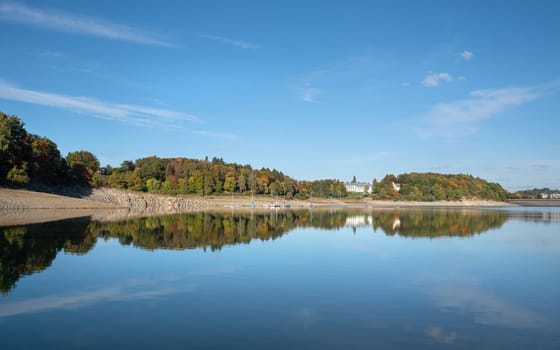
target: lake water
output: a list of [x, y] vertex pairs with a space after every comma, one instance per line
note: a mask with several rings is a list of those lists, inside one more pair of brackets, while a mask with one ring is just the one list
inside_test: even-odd
[[130, 220], [111, 223], [95, 223], [84, 219], [0, 229], [0, 349], [98, 349], [102, 348], [163, 349], [497, 349], [560, 349], [560, 208], [519, 208], [511, 209], [464, 210], [460, 209], [353, 211], [274, 211], [262, 213], [198, 213]]

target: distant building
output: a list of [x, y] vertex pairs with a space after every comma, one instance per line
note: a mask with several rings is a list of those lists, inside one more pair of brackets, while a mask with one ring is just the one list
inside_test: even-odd
[[560, 199], [560, 194], [558, 193], [553, 193], [549, 194], [545, 193], [541, 193], [541, 198], [544, 199]]
[[352, 193], [367, 193], [367, 194], [371, 193], [371, 185], [367, 183], [361, 182], [346, 182], [345, 185], [347, 192]]

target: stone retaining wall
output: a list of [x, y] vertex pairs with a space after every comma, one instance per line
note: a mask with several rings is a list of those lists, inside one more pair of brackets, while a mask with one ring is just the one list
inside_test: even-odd
[[135, 210], [146, 211], [144, 210], [163, 211], [172, 211], [177, 210], [192, 209], [200, 207], [201, 203], [197, 200], [191, 200], [180, 197], [160, 195], [138, 192], [129, 191], [111, 188], [100, 188], [96, 189], [92, 189], [91, 193], [87, 196], [83, 198], [106, 203], [119, 207], [129, 208]]

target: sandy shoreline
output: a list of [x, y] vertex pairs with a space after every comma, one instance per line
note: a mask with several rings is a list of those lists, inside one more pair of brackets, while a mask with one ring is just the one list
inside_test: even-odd
[[[250, 196], [244, 195], [233, 196], [185, 197], [189, 202], [196, 203], [196, 206], [181, 209], [169, 208], [162, 208], [138, 210], [114, 205], [96, 200], [78, 198], [25, 190], [0, 188], [0, 226], [20, 225], [82, 217], [103, 221], [134, 217], [206, 210], [251, 210], [251, 204], [254, 200], [255, 209], [267, 209], [272, 205], [276, 204], [283, 208], [286, 203], [293, 209], [314, 208], [360, 208], [364, 209], [387, 208], [428, 207], [497, 207], [512, 206], [511, 203], [481, 200], [422, 202], [405, 202], [367, 199], [359, 200], [329, 199], [297, 200], [285, 201], [281, 199], [276, 200], [265, 196], [258, 196], [252, 200]], [[173, 197], [161, 196], [165, 199]]]

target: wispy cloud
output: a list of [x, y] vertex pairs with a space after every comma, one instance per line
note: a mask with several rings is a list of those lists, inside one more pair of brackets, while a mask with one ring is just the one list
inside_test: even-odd
[[454, 286], [436, 288], [429, 293], [436, 305], [443, 309], [450, 310], [456, 310], [471, 315], [476, 323], [486, 325], [504, 326], [514, 328], [533, 328], [543, 324], [545, 319], [524, 308], [507, 302], [494, 295], [485, 292], [476, 287]]
[[507, 110], [521, 105], [539, 98], [552, 90], [547, 87], [534, 86], [532, 87], [511, 87], [499, 89], [476, 90], [469, 93], [470, 98], [446, 103], [439, 103], [433, 106], [429, 112], [428, 117], [431, 121], [440, 124], [472, 123], [493, 117]]
[[305, 81], [312, 82], [326, 82], [333, 81], [337, 82], [344, 79], [359, 77], [375, 72], [382, 71], [385, 67], [385, 65], [371, 56], [353, 56], [343, 60], [323, 65], [304, 75]]
[[40, 57], [47, 58], [59, 58], [64, 57], [64, 54], [60, 52], [56, 51], [48, 50], [43, 50], [39, 52], [36, 54]]
[[467, 61], [473, 58], [474, 56], [473, 52], [466, 50], [462, 51], [464, 52], [459, 53], [459, 56], [463, 59]]
[[[480, 281], [473, 277], [453, 274], [445, 275], [438, 275], [431, 273], [424, 273], [418, 275], [414, 285], [425, 292], [435, 305], [443, 311], [451, 311], [460, 313], [472, 319], [477, 324], [498, 326], [514, 328], [532, 328], [542, 326], [546, 322], [545, 318], [520, 305], [484, 290], [480, 285]], [[448, 339], [454, 341], [453, 332], [447, 333], [440, 331], [436, 327], [432, 327], [428, 335], [443, 340]]]
[[[387, 71], [387, 63], [370, 55], [364, 55], [360, 56], [353, 56], [342, 60], [316, 66], [313, 70], [295, 76], [296, 81], [293, 88], [294, 94], [298, 100], [306, 102], [317, 102], [318, 96], [329, 90], [329, 86], [339, 86], [342, 84], [349, 84], [357, 89], [363, 88], [364, 85], [368, 86], [381, 73]], [[333, 87], [333, 91], [338, 89]]]
[[88, 97], [76, 96], [71, 96], [19, 88], [9, 83], [0, 80], [0, 98], [15, 101], [69, 110], [75, 112], [142, 126], [149, 126], [178, 127], [177, 123], [181, 121], [196, 122], [201, 122], [198, 117], [188, 114], [170, 110], [136, 105], [107, 102]]
[[554, 159], [551, 159], [547, 160], [534, 160], [529, 162], [528, 164], [530, 168], [537, 170], [543, 170], [560, 169], [560, 160]]
[[425, 333], [431, 338], [437, 342], [445, 344], [453, 344], [457, 337], [456, 331], [452, 331], [446, 332], [445, 331], [443, 327], [435, 326], [430, 326], [425, 329]]
[[489, 89], [473, 91], [469, 93], [470, 97], [466, 99], [442, 103], [438, 103], [431, 107], [423, 119], [427, 125], [417, 128], [419, 136], [427, 137], [430, 136], [455, 136], [459, 133], [463, 134], [468, 133], [475, 133], [477, 129], [477, 124], [484, 120], [492, 118], [514, 108], [543, 97], [557, 92], [560, 88], [560, 81], [550, 83], [525, 87], [509, 87], [498, 89]]
[[[79, 73], [84, 74], [100, 79], [109, 81], [114, 84], [123, 85], [134, 89], [151, 90], [151, 87], [149, 86], [124, 79], [122, 79], [115, 75], [105, 72], [102, 66], [95, 62], [87, 62], [83, 64], [68, 65], [70, 64], [49, 65], [48, 68], [59, 72], [70, 73]], [[159, 105], [156, 101], [150, 101], [152, 102]]]
[[0, 21], [20, 23], [58, 31], [88, 35], [141, 44], [168, 47], [178, 47], [178, 45], [157, 34], [145, 31], [125, 25], [114, 23], [104, 20], [65, 12], [28, 7], [22, 4], [10, 2], [2, 2], [0, 5]]
[[211, 137], [220, 138], [231, 140], [236, 140], [240, 137], [237, 135], [233, 134], [216, 132], [201, 130], [196, 130], [191, 132], [194, 134]]
[[435, 87], [439, 85], [442, 81], [450, 82], [453, 81], [453, 77], [448, 73], [434, 73], [436, 74], [431, 74], [427, 76], [423, 79], [421, 83], [425, 86], [428, 87]]
[[300, 92], [299, 99], [300, 100], [306, 102], [313, 103], [311, 102], [316, 102], [317, 97], [321, 94], [321, 90], [307, 85], [302, 88]]
[[118, 285], [80, 291], [64, 295], [56, 295], [34, 298], [30, 298], [0, 305], [0, 318], [13, 316], [30, 313], [34, 313], [47, 311], [55, 309], [78, 309], [91, 305], [106, 302], [127, 302], [141, 300], [147, 300], [174, 294], [188, 293], [194, 291], [195, 285], [191, 284], [185, 284], [179, 285], [163, 281], [128, 281]]
[[257, 45], [246, 41], [235, 39], [219, 36], [208, 34], [197, 34], [198, 37], [211, 40], [216, 41], [230, 45], [245, 49], [257, 49], [261, 47]]

